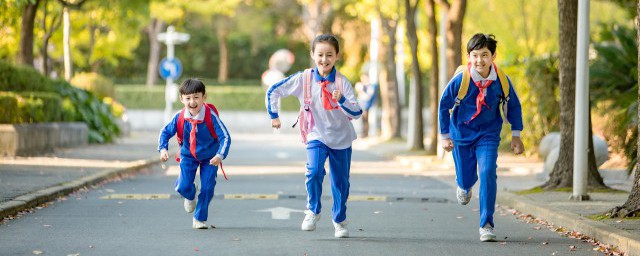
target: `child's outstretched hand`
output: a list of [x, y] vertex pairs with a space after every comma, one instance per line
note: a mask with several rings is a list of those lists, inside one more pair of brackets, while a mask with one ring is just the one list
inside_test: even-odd
[[281, 123], [279, 119], [280, 118], [276, 118], [271, 120], [271, 124], [272, 128], [277, 129], [281, 128]]
[[511, 147], [512, 151], [517, 155], [522, 154], [524, 151], [524, 147], [523, 143], [519, 137], [514, 136], [513, 138], [512, 136]]
[[448, 138], [446, 139], [442, 139], [442, 146], [444, 150], [448, 152], [452, 151], [452, 150], [454, 146], [452, 139]]
[[210, 160], [210, 165], [217, 166], [221, 163], [222, 160], [217, 155]]
[[342, 95], [340, 91], [338, 90], [334, 90], [332, 93], [332, 98], [337, 101], [339, 101], [341, 99]]
[[162, 149], [160, 152], [160, 159], [162, 162], [166, 162], [167, 161], [169, 157], [168, 153], [166, 149]]

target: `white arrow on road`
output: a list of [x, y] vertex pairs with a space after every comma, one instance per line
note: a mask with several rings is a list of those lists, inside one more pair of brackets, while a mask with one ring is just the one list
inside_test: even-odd
[[305, 212], [302, 210], [300, 210], [282, 207], [276, 207], [274, 208], [265, 209], [261, 210], [257, 210], [257, 212], [271, 212], [271, 215], [272, 219], [277, 219], [281, 220], [290, 219], [290, 216], [291, 212]]

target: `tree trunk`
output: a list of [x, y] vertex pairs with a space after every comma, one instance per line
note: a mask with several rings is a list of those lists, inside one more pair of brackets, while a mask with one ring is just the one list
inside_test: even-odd
[[418, 41], [415, 22], [415, 13], [417, 5], [413, 7], [410, 0], [405, 0], [406, 15], [407, 31], [406, 31], [411, 53], [411, 74], [412, 78], [410, 84], [410, 97], [409, 130], [414, 132], [412, 135], [410, 131], [408, 143], [410, 150], [424, 150], [424, 145], [422, 109], [422, 79], [418, 57]]
[[52, 36], [54, 31], [58, 29], [61, 23], [60, 15], [53, 16], [52, 21], [51, 27], [47, 27], [46, 20], [48, 13], [47, 7], [47, 3], [44, 3], [43, 18], [41, 24], [41, 28], [45, 33], [42, 40], [42, 46], [40, 50], [43, 61], [42, 62], [42, 71], [44, 75], [48, 77], [50, 72], [49, 62], [48, 49], [49, 41]]
[[446, 38], [448, 43], [447, 46], [446, 55], [448, 60], [447, 77], [452, 77], [456, 69], [462, 62], [462, 55], [461, 51], [462, 47], [462, 32], [464, 16], [466, 12], [467, 0], [453, 0], [453, 4], [449, 4], [447, 0], [439, 0], [439, 1], [447, 11]]
[[380, 48], [384, 53], [384, 70], [381, 75], [380, 87], [382, 110], [381, 124], [382, 138], [386, 139], [399, 138], [401, 137], [400, 125], [401, 125], [401, 114], [399, 102], [399, 96], [397, 82], [395, 60], [395, 50], [396, 40], [397, 20], [391, 20], [385, 17], [379, 12], [381, 22], [384, 33], [388, 37], [388, 41], [385, 47]]
[[[320, 33], [328, 33], [329, 31], [322, 31], [322, 29], [326, 29], [326, 26], [329, 26], [329, 30], [331, 25], [325, 24], [324, 20], [326, 19], [327, 15], [331, 13], [332, 11], [330, 2], [326, 2], [323, 0], [313, 0], [308, 3], [303, 5], [302, 12], [302, 18], [305, 24], [304, 29], [306, 35], [309, 43]], [[316, 65], [311, 58], [310, 61], [310, 67], [314, 67]]]
[[[599, 189], [608, 188], [604, 183], [604, 181], [598, 170], [598, 168], [595, 157], [595, 149], [593, 143], [593, 135], [591, 115], [591, 111], [589, 111], [589, 128], [588, 159], [588, 188], [595, 189]], [[591, 105], [589, 103], [589, 110], [591, 109]]]
[[429, 91], [430, 100], [429, 105], [431, 113], [430, 136], [430, 143], [425, 150], [428, 155], [437, 155], [437, 148], [438, 140], [437, 142], [438, 130], [438, 113], [439, 91], [439, 62], [438, 58], [437, 29], [437, 24], [435, 14], [435, 4], [434, 0], [425, 0], [426, 4], [426, 12], [428, 20], [429, 34], [429, 42], [431, 54], [431, 65]]
[[37, 0], [32, 3], [27, 3], [24, 8], [22, 18], [19, 46], [18, 63], [33, 66], [33, 46], [34, 36], [33, 32], [35, 20], [35, 18], [40, 0]]
[[[636, 217], [640, 216], [640, 161], [636, 161], [634, 183], [630, 194], [626, 202], [621, 206], [616, 207], [610, 211], [610, 217]], [[636, 20], [637, 42], [638, 52], [638, 63], [640, 63], [640, 1], [638, 1], [636, 11], [637, 11]], [[637, 142], [637, 148], [636, 159], [640, 159], [640, 139]], [[640, 121], [640, 104], [638, 104], [637, 115]], [[640, 81], [640, 65], [637, 66], [638, 72], [638, 81]], [[640, 87], [638, 87], [638, 102], [640, 102]], [[638, 131], [640, 131], [640, 123], [638, 121], [637, 126]]]
[[218, 78], [218, 82], [222, 83], [227, 81], [228, 77], [228, 51], [227, 40], [228, 34], [227, 19], [226, 15], [218, 18], [217, 24], [217, 36], [219, 47], [219, 63]]
[[577, 14], [578, 2], [571, 0], [558, 0], [559, 24], [559, 82], [561, 99], [560, 102], [560, 132], [561, 136], [559, 156], [557, 161], [550, 175], [550, 179], [546, 183], [542, 185], [543, 189], [548, 190], [567, 187], [572, 187], [573, 181], [574, 124], [575, 112], [575, 94], [576, 62], [577, 32]]
[[64, 63], [64, 77], [67, 82], [71, 80], [73, 71], [72, 69], [73, 67], [71, 61], [70, 37], [71, 30], [70, 17], [70, 11], [69, 7], [64, 6], [63, 9], [63, 41]]
[[150, 49], [147, 70], [146, 87], [152, 87], [157, 82], [158, 78], [158, 67], [160, 59], [160, 53], [161, 45], [156, 36], [165, 29], [165, 22], [154, 17], [149, 25], [149, 26], [145, 29], [148, 35], [149, 39]]

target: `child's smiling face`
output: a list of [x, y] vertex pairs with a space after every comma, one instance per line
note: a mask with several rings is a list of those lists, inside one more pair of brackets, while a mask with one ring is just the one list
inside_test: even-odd
[[206, 94], [204, 94], [201, 92], [196, 92], [198, 93], [190, 94], [185, 94], [181, 95], [180, 99], [181, 101], [192, 116], [193, 116], [197, 115], [200, 111], [205, 102], [206, 98]]
[[490, 70], [491, 65], [496, 57], [495, 53], [491, 54], [490, 50], [486, 47], [476, 50], [472, 50], [468, 55], [469, 61], [475, 70], [483, 77], [488, 77]]
[[320, 42], [315, 45], [315, 49], [311, 52], [311, 56], [314, 62], [318, 69], [320, 75], [324, 77], [330, 74], [338, 58], [338, 55], [334, 46], [327, 42]]

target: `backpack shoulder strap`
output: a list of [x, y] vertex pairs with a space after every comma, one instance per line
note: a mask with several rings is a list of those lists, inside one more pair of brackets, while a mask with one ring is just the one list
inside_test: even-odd
[[502, 87], [502, 89], [504, 96], [505, 101], [507, 101], [509, 98], [509, 92], [510, 94], [509, 86], [509, 82], [505, 73], [500, 69], [499, 70], [495, 64], [494, 64], [498, 77]]
[[310, 105], [311, 101], [311, 86], [312, 82], [311, 69], [305, 69], [303, 72], [303, 93], [304, 101], [305, 105]]
[[462, 72], [463, 76], [462, 75], [462, 80], [455, 103], [456, 106], [459, 105], [462, 100], [466, 95], [467, 94], [470, 82], [470, 73], [469, 66], [461, 65], [456, 69], [456, 72], [454, 73], [454, 77], [461, 72]]
[[184, 118], [184, 114], [185, 108], [183, 108], [180, 112], [178, 117], [177, 124], [177, 140], [179, 145], [182, 145], [183, 140], [184, 124], [185, 119]]
[[[205, 107], [208, 108], [204, 110], [206, 110], [205, 113], [204, 121], [208, 128], [211, 134], [214, 139], [218, 140], [217, 134], [216, 134], [214, 125], [213, 124], [212, 115], [210, 111], [213, 110], [219, 117], [218, 112], [214, 105], [206, 102]], [[211, 110], [209, 109], [210, 107], [211, 109]]]
[[335, 78], [334, 83], [336, 87], [336, 89], [342, 93], [344, 88], [343, 81], [342, 82], [343, 76], [340, 72], [338, 72], [336, 68], [336, 74]]

